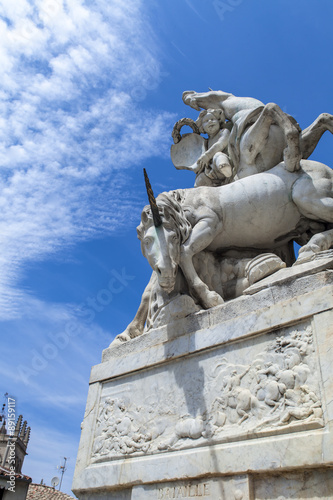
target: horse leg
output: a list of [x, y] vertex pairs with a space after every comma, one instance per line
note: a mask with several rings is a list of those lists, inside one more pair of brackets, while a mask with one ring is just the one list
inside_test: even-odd
[[315, 254], [325, 250], [329, 250], [333, 245], [333, 229], [331, 229], [314, 235], [307, 244], [300, 248], [299, 252], [299, 256], [295, 264], [300, 264], [309, 261]]
[[320, 163], [302, 160], [301, 165], [303, 170], [306, 175], [300, 175], [292, 187], [292, 199], [295, 204], [302, 215], [309, 219], [319, 222], [333, 223], [333, 179], [332, 170]]
[[[284, 159], [287, 170], [293, 171], [299, 168], [299, 162], [301, 157], [299, 149], [299, 131], [286, 114], [275, 103], [270, 103], [264, 106], [260, 114], [253, 125], [250, 126], [243, 134], [241, 139], [242, 175], [237, 174], [239, 178], [255, 173], [269, 170], [279, 163]], [[249, 170], [252, 166], [252, 171]]]
[[193, 264], [193, 256], [206, 248], [214, 238], [219, 228], [219, 221], [217, 215], [212, 212], [211, 216], [201, 220], [195, 225], [189, 238], [181, 247], [180, 254], [180, 266], [187, 282], [191, 293], [201, 304], [206, 309], [213, 307], [224, 302], [222, 297], [214, 291], [209, 290], [208, 286], [201, 280], [196, 271]]
[[295, 262], [298, 264], [310, 260], [313, 255], [321, 251], [328, 250], [333, 244], [333, 230], [330, 225], [333, 224], [333, 180], [332, 171], [327, 167], [319, 163], [302, 160], [302, 167], [307, 176], [300, 175], [292, 187], [292, 199], [301, 214], [312, 221], [328, 223], [327, 231], [318, 232], [312, 236], [309, 242], [300, 248], [298, 260]]
[[299, 170], [301, 157], [299, 140], [300, 138], [300, 131], [291, 120], [286, 113], [284, 113], [278, 105], [274, 103], [269, 103], [264, 107], [263, 113], [266, 113], [271, 116], [273, 121], [279, 125], [283, 131], [285, 136], [287, 146], [283, 153], [283, 157], [286, 169], [291, 172]]
[[300, 147], [303, 159], [307, 159], [312, 153], [316, 147], [320, 139], [324, 132], [328, 130], [333, 134], [333, 115], [326, 113], [321, 113], [317, 118], [312, 124], [301, 132], [300, 137]]
[[246, 163], [250, 164], [254, 163], [256, 157], [262, 150], [266, 145], [270, 127], [273, 121], [272, 116], [265, 111], [266, 107], [265, 107], [258, 117], [254, 124], [249, 127], [244, 133], [242, 137], [242, 143], [241, 147]]

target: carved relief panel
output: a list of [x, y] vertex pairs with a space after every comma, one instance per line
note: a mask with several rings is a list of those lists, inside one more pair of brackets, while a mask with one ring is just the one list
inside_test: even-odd
[[311, 324], [308, 322], [268, 333], [236, 343], [218, 347], [214, 350], [179, 359], [145, 371], [104, 384], [101, 397], [92, 450], [92, 462], [98, 462], [131, 455], [149, 454], [235, 440], [293, 431], [323, 426], [322, 400], [318, 379], [318, 366]]

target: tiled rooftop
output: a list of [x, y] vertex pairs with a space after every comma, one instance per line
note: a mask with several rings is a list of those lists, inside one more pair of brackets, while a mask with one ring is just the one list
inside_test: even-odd
[[[7, 468], [0, 466], [0, 475], [8, 477], [12, 475], [13, 473]], [[15, 475], [16, 479], [20, 479], [28, 481], [31, 481], [31, 478], [21, 473], [16, 473], [15, 471]]]
[[52, 487], [40, 484], [30, 483], [27, 495], [26, 500], [75, 500], [75, 498], [67, 494], [57, 490]]

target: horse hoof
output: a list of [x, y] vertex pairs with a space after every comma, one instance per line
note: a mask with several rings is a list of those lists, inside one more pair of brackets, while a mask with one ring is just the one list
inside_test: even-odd
[[206, 296], [204, 301], [204, 305], [205, 309], [207, 309], [223, 304], [224, 302], [223, 298], [218, 294], [215, 292], [208, 292]]
[[295, 263], [294, 262], [294, 266], [309, 262], [314, 258], [317, 252], [316, 252], [311, 249], [305, 249], [304, 247], [304, 250], [300, 249], [298, 257]]
[[331, 132], [333, 135], [333, 115], [326, 113], [322, 113], [320, 116], [319, 122], [327, 127], [327, 130]]
[[116, 347], [116, 346], [124, 344], [125, 341], [131, 340], [130, 336], [128, 334], [124, 333], [120, 334], [111, 342], [110, 347]]

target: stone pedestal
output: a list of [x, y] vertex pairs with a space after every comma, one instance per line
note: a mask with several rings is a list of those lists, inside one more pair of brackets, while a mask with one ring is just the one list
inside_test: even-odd
[[311, 263], [282, 270], [249, 288], [242, 297], [209, 310], [199, 312], [155, 330], [122, 345], [104, 350], [102, 363], [92, 368], [89, 391], [73, 485], [73, 490], [80, 500], [128, 500], [205, 498], [215, 500], [280, 499], [333, 499], [333, 386], [332, 381], [333, 347], [333, 259], [324, 255]]

